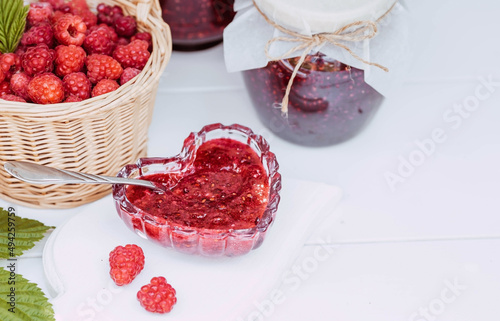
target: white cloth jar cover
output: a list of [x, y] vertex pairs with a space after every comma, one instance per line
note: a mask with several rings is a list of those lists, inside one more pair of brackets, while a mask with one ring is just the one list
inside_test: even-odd
[[[304, 49], [298, 50], [283, 57], [282, 56], [301, 43], [296, 41], [275, 40], [268, 44], [274, 38], [294, 38], [288, 34], [282, 32], [266, 21], [261, 12], [271, 21], [288, 30], [307, 36], [318, 34], [334, 33], [348, 25], [359, 22], [359, 24], [348, 28], [343, 34], [355, 31], [367, 25], [376, 25], [376, 35], [370, 39], [358, 41], [338, 40], [340, 46], [327, 42], [313, 48], [313, 52], [319, 51], [345, 64], [365, 71], [365, 81], [383, 95], [389, 95], [406, 71], [411, 54], [409, 38], [409, 15], [402, 0], [266, 0], [249, 0], [236, 0], [234, 6], [237, 15], [233, 21], [224, 31], [224, 52], [227, 71], [232, 72], [265, 67], [269, 61], [278, 58], [289, 58], [302, 56]], [[385, 67], [381, 68], [364, 63], [362, 60]], [[387, 68], [389, 72], [383, 71]]]

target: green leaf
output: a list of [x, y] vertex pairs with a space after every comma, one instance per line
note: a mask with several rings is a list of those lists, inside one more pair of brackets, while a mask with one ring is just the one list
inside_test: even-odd
[[0, 259], [4, 259], [21, 255], [25, 251], [31, 249], [35, 244], [35, 243], [43, 238], [47, 230], [51, 228], [38, 221], [19, 217], [13, 212], [7, 211], [0, 207]]
[[29, 5], [24, 6], [23, 0], [0, 0], [0, 53], [9, 53], [15, 51], [22, 36], [26, 25], [26, 19], [29, 9]]
[[30, 282], [21, 275], [2, 268], [0, 270], [0, 320], [38, 321], [55, 321], [54, 312], [53, 307], [37, 284]]

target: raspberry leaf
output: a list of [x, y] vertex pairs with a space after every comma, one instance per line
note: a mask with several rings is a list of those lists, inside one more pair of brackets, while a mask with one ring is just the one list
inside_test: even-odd
[[22, 36], [26, 25], [26, 19], [29, 9], [28, 5], [24, 6], [23, 0], [0, 0], [0, 53], [10, 53], [15, 51]]
[[[0, 259], [6, 259], [11, 257], [20, 256], [23, 252], [32, 248], [35, 244], [35, 243], [43, 238], [47, 230], [54, 227], [45, 226], [43, 223], [35, 220], [18, 217], [14, 212], [10, 212], [0, 207]], [[0, 320], [4, 320], [1, 317]]]
[[0, 267], [0, 320], [40, 321], [55, 321], [54, 312], [52, 305], [48, 301], [41, 289], [34, 283], [30, 282], [21, 275], [6, 269]]

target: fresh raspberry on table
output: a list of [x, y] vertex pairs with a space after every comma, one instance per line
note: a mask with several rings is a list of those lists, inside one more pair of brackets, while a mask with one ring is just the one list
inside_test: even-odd
[[65, 45], [71, 45], [80, 46], [83, 44], [87, 27], [83, 20], [80, 16], [76, 16], [71, 14], [65, 14], [56, 21], [53, 27], [54, 36], [59, 43]]
[[21, 102], [26, 103], [26, 100], [22, 98], [15, 95], [9, 94], [5, 94], [1, 96], [0, 95], [0, 99], [1, 99], [9, 101]]
[[52, 72], [54, 67], [55, 51], [51, 49], [45, 44], [41, 44], [34, 47], [29, 47], [25, 53], [21, 56], [22, 62], [22, 66], [24, 70], [28, 75], [33, 76], [41, 73], [48, 72]]
[[123, 71], [123, 69], [119, 62], [114, 59], [110, 56], [97, 54], [93, 54], [88, 56], [86, 61], [87, 71], [87, 75], [91, 82], [94, 84], [98, 82], [103, 79], [108, 79], [115, 80], [119, 79]]
[[150, 283], [141, 287], [140, 291], [137, 293], [137, 297], [141, 305], [148, 311], [156, 313], [166, 313], [170, 312], [177, 301], [176, 296], [176, 292], [174, 288], [168, 283], [164, 277], [153, 277]]
[[119, 88], [120, 87], [116, 81], [115, 80], [105, 79], [101, 79], [95, 86], [92, 91], [92, 97], [94, 97], [106, 94], [115, 90]]
[[11, 76], [17, 72], [21, 69], [21, 59], [17, 54], [13, 53], [7, 53], [5, 54], [1, 54], [0, 57], [0, 67], [3, 71], [5, 80], [10, 80]]
[[141, 71], [141, 70], [135, 68], [127, 67], [129, 68], [125, 68], [120, 78], [120, 84], [123, 85], [137, 76]]
[[68, 103], [79, 102], [83, 100], [79, 97], [72, 95], [68, 96], [64, 101], [66, 103]]
[[11, 78], [10, 83], [10, 87], [13, 93], [27, 101], [31, 100], [30, 99], [27, 91], [29, 83], [32, 79], [33, 78], [24, 72], [14, 74]]
[[107, 25], [103, 24], [103, 25], [96, 28], [92, 28], [85, 38], [83, 45], [86, 51], [90, 54], [98, 54], [111, 55], [115, 47], [115, 43], [113, 40], [113, 33], [109, 30]]
[[144, 267], [145, 257], [142, 249], [138, 246], [134, 244], [128, 244], [124, 246], [118, 246], [109, 254], [110, 272], [111, 277], [117, 285], [122, 286], [131, 283], [136, 276], [141, 272]]
[[124, 37], [130, 37], [132, 36], [136, 33], [137, 29], [137, 24], [135, 18], [131, 16], [120, 16], [115, 19], [114, 23], [114, 27], [118, 35]]
[[150, 33], [148, 32], [140, 32], [131, 37], [131, 41], [138, 40], [142, 40], [148, 42], [148, 51], [152, 52], [152, 37]]
[[64, 85], [61, 79], [55, 75], [51, 73], [46, 73], [37, 75], [32, 79], [28, 85], [28, 94], [32, 102], [39, 104], [52, 104], [59, 103], [63, 101], [65, 97]]
[[12, 92], [10, 88], [10, 83], [7, 81], [2, 81], [4, 82], [0, 82], [0, 96], [7, 94], [12, 94]]
[[36, 45], [44, 43], [50, 48], [54, 47], [53, 46], [53, 38], [54, 36], [51, 24], [47, 22], [42, 22], [32, 27], [25, 32], [22, 37], [20, 43], [24, 46], [29, 46]]
[[72, 45], [68, 46], [61, 45], [56, 47], [55, 52], [55, 56], [56, 74], [61, 77], [63, 77], [71, 73], [78, 72], [82, 70], [85, 64], [86, 52], [82, 47]]
[[122, 66], [124, 68], [130, 67], [142, 70], [147, 63], [150, 57], [150, 53], [148, 50], [148, 42], [141, 40], [134, 40], [129, 44], [125, 46], [119, 46], [113, 51], [113, 56]]
[[72, 73], [64, 76], [63, 81], [65, 88], [67, 94], [77, 97], [83, 100], [90, 98], [91, 94], [91, 82], [83, 72]]
[[46, 2], [39, 2], [35, 3], [31, 3], [30, 6], [27, 17], [27, 21], [30, 26], [33, 26], [39, 23], [46, 22], [50, 22], [50, 17], [52, 16], [53, 12], [53, 8], [51, 4]]

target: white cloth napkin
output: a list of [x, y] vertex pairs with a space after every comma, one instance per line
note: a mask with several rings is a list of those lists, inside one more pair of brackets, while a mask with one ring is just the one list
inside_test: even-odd
[[[170, 249], [161, 247], [143, 239], [125, 227], [118, 216], [110, 197], [100, 200], [56, 230], [47, 243], [44, 253], [44, 265], [49, 282], [58, 296], [51, 300], [54, 305], [57, 321], [154, 320], [166, 318], [165, 316], [149, 313], [140, 306], [136, 298], [136, 292], [154, 276], [164, 276], [177, 292], [177, 303], [168, 316], [170, 320], [189, 321], [209, 320], [226, 321], [252, 320], [252, 312], [256, 316], [269, 295], [273, 293], [283, 274], [298, 256], [303, 245], [316, 227], [328, 216], [336, 215], [334, 210], [341, 197], [339, 188], [319, 183], [285, 179], [283, 183], [282, 198], [275, 221], [261, 247], [241, 257], [225, 258], [208, 258], [177, 253]], [[135, 243], [143, 248], [146, 258], [145, 268], [131, 284], [121, 287], [114, 285], [109, 276], [108, 254], [115, 246]]]

